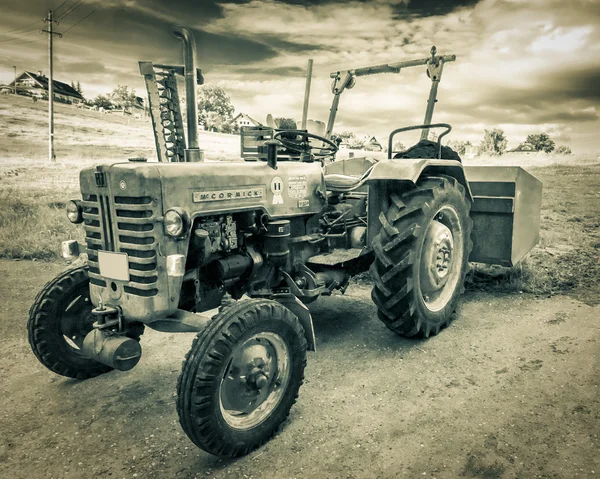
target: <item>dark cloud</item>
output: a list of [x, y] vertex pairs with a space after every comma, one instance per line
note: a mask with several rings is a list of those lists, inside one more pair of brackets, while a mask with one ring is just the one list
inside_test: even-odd
[[540, 73], [535, 81], [525, 87], [516, 87], [497, 85], [481, 90], [472, 96], [448, 98], [449, 111], [454, 112], [454, 116], [485, 122], [527, 124], [562, 123], [595, 122], [600, 118], [594, 107], [600, 102], [600, 65], [563, 71]]
[[394, 6], [394, 11], [398, 17], [414, 16], [423, 17], [445, 15], [452, 12], [458, 8], [465, 7], [473, 7], [481, 0], [411, 0], [406, 4], [401, 4]]

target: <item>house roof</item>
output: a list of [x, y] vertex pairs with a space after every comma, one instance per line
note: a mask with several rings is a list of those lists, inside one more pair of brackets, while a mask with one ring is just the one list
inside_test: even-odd
[[[68, 96], [76, 98], [83, 100], [83, 96], [68, 84], [53, 79], [54, 93]], [[48, 77], [40, 75], [30, 72], [26, 71], [18, 77], [17, 81], [22, 79], [25, 76], [32, 78], [40, 87], [47, 91], [48, 89]], [[10, 84], [14, 86], [14, 81]]]
[[362, 142], [376, 144], [381, 146], [381, 143], [377, 140], [375, 136], [369, 135], [368, 135], [364, 137], [363, 138]]
[[248, 115], [244, 113], [239, 113], [239, 114], [235, 116], [231, 122], [233, 123], [239, 119], [241, 117], [247, 118], [248, 119], [253, 122], [257, 125], [261, 125], [261, 123]]

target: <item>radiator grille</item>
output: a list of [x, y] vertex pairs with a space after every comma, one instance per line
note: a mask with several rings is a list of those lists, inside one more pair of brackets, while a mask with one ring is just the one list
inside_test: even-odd
[[100, 275], [97, 250], [122, 252], [128, 254], [130, 281], [123, 287], [126, 293], [144, 297], [154, 296], [158, 294], [157, 257], [156, 252], [157, 238], [155, 232], [155, 214], [151, 197], [146, 196], [138, 197], [117, 196], [113, 198], [103, 195], [84, 195], [82, 204], [89, 263], [90, 282], [98, 286], [107, 287], [106, 280]]

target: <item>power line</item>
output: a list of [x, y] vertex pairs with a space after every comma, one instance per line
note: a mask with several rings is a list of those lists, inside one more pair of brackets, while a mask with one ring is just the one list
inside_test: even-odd
[[63, 32], [63, 35], [67, 33], [70, 30], [82, 22], [93, 14], [99, 9], [97, 8], [81, 19], [76, 23]]
[[66, 18], [79, 8], [85, 1], [86, 0], [79, 0], [77, 1], [76, 1], [65, 11], [63, 15], [58, 18], [58, 21], [61, 21]]
[[55, 13], [64, 5], [70, 0], [64, 0], [55, 10], [54, 8], [54, 13]]
[[[5, 32], [1, 34], [0, 35], [5, 35], [22, 30], [26, 29], [41, 22], [43, 20], [35, 20], [37, 21], [33, 22], [32, 23], [19, 28]], [[22, 33], [24, 32], [19, 32]]]
[[0, 39], [0, 43], [11, 42], [15, 41], [16, 40], [21, 40], [31, 35], [32, 33], [41, 31], [37, 27], [36, 29], [30, 30], [26, 32], [22, 32], [17, 36], [9, 39], [1, 40]]

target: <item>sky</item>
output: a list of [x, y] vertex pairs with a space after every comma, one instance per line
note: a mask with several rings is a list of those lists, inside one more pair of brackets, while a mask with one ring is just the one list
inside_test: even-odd
[[[600, 0], [348, 0], [234, 0], [2, 0], [0, 23], [0, 82], [11, 82], [14, 69], [48, 72], [47, 35], [38, 33], [49, 7], [61, 21], [55, 28], [64, 37], [55, 39], [55, 80], [80, 82], [86, 98], [109, 92], [118, 84], [124, 84], [145, 95], [145, 88], [136, 63], [140, 60], [171, 64], [182, 63], [181, 43], [169, 34], [169, 27], [179, 23], [191, 28], [197, 40], [199, 65], [207, 83], [219, 85], [229, 94], [236, 109], [264, 123], [266, 116], [301, 118], [307, 60], [314, 59], [309, 118], [326, 121], [332, 101], [330, 72], [353, 68], [427, 57], [433, 44], [440, 54], [456, 54], [456, 62], [445, 64], [433, 121], [451, 123], [454, 131], [446, 138], [480, 143], [484, 129], [503, 128], [511, 149], [526, 139], [527, 134], [546, 132], [559, 144], [569, 145], [575, 152], [600, 152]], [[335, 131], [349, 130], [361, 135], [374, 135], [383, 143], [391, 130], [403, 126], [422, 123], [430, 84], [423, 66], [399, 72], [358, 78], [355, 87], [342, 94]], [[398, 139], [409, 145], [414, 138], [407, 135]]]

